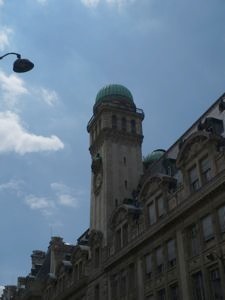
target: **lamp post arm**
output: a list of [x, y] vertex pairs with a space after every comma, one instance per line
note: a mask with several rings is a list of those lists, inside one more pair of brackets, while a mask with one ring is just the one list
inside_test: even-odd
[[17, 53], [13, 52], [8, 52], [10, 53], [7, 53], [4, 55], [0, 57], [0, 59], [3, 59], [4, 57], [12, 54], [17, 56], [18, 59], [22, 58], [21, 57], [21, 55]]

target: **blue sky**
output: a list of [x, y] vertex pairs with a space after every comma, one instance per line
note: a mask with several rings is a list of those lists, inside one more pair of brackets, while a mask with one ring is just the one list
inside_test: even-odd
[[0, 234], [1, 238], [0, 257], [0, 286], [7, 284], [16, 284], [17, 277], [27, 275], [30, 270], [30, 255], [33, 249], [47, 250], [51, 235], [61, 235], [67, 243], [75, 243], [80, 234], [89, 226], [89, 214], [91, 162], [88, 150], [88, 137], [86, 126], [91, 116], [96, 94], [100, 88], [109, 83], [118, 83], [124, 85], [131, 90], [137, 107], [144, 109], [145, 117], [143, 126], [144, 132], [143, 156], [158, 148], [167, 149], [225, 90], [225, 0], [63, 0], [28, 0], [18, 1], [0, 0], [0, 53], [17, 52], [34, 62], [35, 68], [30, 72], [22, 74], [13, 73], [11, 66], [16, 57], [9, 56], [0, 61]]

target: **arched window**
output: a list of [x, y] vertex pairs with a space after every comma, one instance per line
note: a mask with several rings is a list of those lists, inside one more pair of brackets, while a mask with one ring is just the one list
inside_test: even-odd
[[113, 129], [117, 129], [117, 119], [116, 115], [113, 115], [112, 118], [112, 127]]
[[131, 131], [132, 133], [136, 133], [136, 124], [135, 120], [131, 120]]
[[126, 131], [127, 127], [126, 129], [127, 125], [126, 118], [122, 118], [122, 131]]

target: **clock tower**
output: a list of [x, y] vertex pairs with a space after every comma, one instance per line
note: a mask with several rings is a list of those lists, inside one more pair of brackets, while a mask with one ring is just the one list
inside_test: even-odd
[[117, 84], [113, 84], [104, 87], [98, 92], [93, 109], [93, 115], [88, 124], [87, 129], [90, 136], [90, 152], [92, 160], [91, 199], [90, 229], [102, 231], [104, 244], [107, 244], [110, 217], [112, 213], [119, 205], [123, 203], [124, 198], [132, 198], [132, 191], [136, 189], [142, 172], [142, 157], [141, 146], [143, 138], [142, 131], [142, 122], [144, 118], [144, 114], [141, 109], [137, 109], [131, 93], [126, 87]]

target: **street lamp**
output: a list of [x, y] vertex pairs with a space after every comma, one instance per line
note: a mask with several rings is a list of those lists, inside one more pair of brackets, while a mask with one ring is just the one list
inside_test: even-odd
[[34, 64], [32, 62], [27, 59], [22, 59], [20, 54], [12, 52], [8, 53], [6, 53], [6, 54], [0, 57], [0, 59], [2, 59], [6, 56], [11, 55], [16, 55], [17, 57], [17, 58], [13, 64], [13, 71], [17, 73], [23, 73], [31, 70], [32, 68], [33, 70]]

